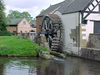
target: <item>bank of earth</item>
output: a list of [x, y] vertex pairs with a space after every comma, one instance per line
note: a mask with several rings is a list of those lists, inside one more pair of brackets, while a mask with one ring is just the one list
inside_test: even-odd
[[18, 39], [18, 36], [0, 36], [0, 55], [3, 56], [38, 56], [38, 54], [36, 50], [37, 47], [38, 49], [44, 51], [49, 51], [45, 48], [41, 47], [36, 44], [31, 42], [32, 41], [27, 39], [21, 38], [23, 39]]

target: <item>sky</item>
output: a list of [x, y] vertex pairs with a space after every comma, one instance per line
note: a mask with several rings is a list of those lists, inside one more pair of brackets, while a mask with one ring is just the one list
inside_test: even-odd
[[9, 13], [9, 10], [17, 10], [21, 12], [26, 11], [27, 13], [28, 11], [30, 15], [34, 18], [38, 15], [39, 15], [39, 14], [42, 9], [46, 9], [47, 8], [51, 5], [57, 4], [58, 3], [63, 1], [65, 0], [4, 0], [6, 10], [5, 11], [6, 15], [10, 14]]

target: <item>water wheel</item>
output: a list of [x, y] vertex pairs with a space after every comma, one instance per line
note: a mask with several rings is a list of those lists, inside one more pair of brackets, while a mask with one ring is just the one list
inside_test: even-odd
[[63, 32], [62, 28], [62, 24], [61, 19], [57, 16], [59, 15], [51, 14], [47, 14], [49, 15], [45, 15], [42, 19], [42, 22], [40, 26], [40, 30], [41, 30], [40, 34], [44, 34], [49, 45], [50, 49], [54, 51], [58, 51], [61, 52], [62, 50], [62, 44], [63, 46], [62, 41], [62, 30]]

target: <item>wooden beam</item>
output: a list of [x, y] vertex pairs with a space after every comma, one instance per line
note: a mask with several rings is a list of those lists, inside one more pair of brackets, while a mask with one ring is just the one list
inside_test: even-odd
[[98, 2], [94, 7], [93, 9], [88, 12], [88, 13], [83, 19], [87, 18], [92, 11], [93, 13], [93, 11], [97, 6], [97, 4], [98, 6], [100, 2]]
[[[93, 11], [90, 13], [95, 13], [100, 14], [100, 12], [98, 11]], [[89, 11], [84, 11], [84, 13], [89, 13]]]
[[98, 3], [99, 3], [98, 0], [95, 1]]
[[93, 7], [95, 7], [93, 3], [91, 3]]
[[88, 6], [88, 8], [90, 12], [90, 8]]
[[87, 9], [94, 0], [91, 0], [87, 6], [83, 9], [83, 12]]

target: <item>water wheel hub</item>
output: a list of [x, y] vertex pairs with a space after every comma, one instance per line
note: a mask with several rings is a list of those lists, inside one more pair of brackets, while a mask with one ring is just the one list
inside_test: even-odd
[[50, 49], [54, 51], [58, 51], [61, 52], [62, 50], [62, 44], [63, 46], [62, 39], [63, 31], [62, 24], [61, 20], [58, 15], [53, 14], [50, 14], [43, 16], [41, 25], [40, 26], [40, 30], [41, 30], [40, 34], [44, 34], [49, 45]]

